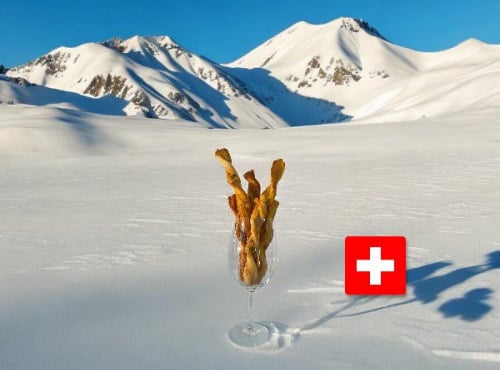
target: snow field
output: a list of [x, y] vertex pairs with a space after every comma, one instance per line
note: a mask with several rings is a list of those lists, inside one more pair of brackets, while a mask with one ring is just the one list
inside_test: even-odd
[[[406, 122], [379, 124], [351, 124], [266, 130], [205, 130], [181, 121], [172, 124], [139, 118], [99, 116], [60, 109], [1, 106], [0, 111], [0, 215], [0, 295], [0, 358], [5, 369], [107, 368], [112, 369], [163, 368], [213, 368], [340, 369], [380, 368], [491, 369], [499, 367], [499, 264], [500, 239], [496, 221], [500, 218], [498, 112], [493, 110]], [[259, 179], [266, 179], [271, 160], [281, 156], [288, 165], [277, 195], [281, 203], [276, 219], [280, 260], [273, 280], [256, 294], [255, 319], [266, 322], [274, 331], [270, 344], [255, 350], [242, 350], [230, 344], [226, 331], [246, 316], [246, 293], [232, 280], [226, 263], [231, 216], [225, 200], [230, 191], [213, 153], [217, 147], [229, 147], [239, 172], [254, 168]], [[343, 238], [359, 234], [406, 235], [408, 242], [408, 294], [401, 297], [347, 297], [343, 291]]]

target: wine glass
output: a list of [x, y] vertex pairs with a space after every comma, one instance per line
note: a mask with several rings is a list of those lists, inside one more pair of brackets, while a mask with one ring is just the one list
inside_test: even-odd
[[266, 268], [262, 269], [259, 278], [254, 283], [247, 283], [242, 276], [241, 269], [241, 265], [242, 251], [245, 247], [244, 226], [240, 226], [236, 222], [233, 228], [228, 252], [229, 262], [229, 268], [234, 279], [244, 288], [248, 291], [248, 321], [236, 324], [229, 332], [229, 337], [234, 344], [244, 347], [256, 347], [262, 345], [270, 339], [270, 332], [267, 327], [253, 320], [252, 309], [255, 291], [268, 283], [274, 272], [277, 261], [277, 253], [276, 232], [273, 230], [273, 236], [265, 251], [260, 251], [257, 247], [253, 252], [256, 259], [261, 264], [266, 264]]

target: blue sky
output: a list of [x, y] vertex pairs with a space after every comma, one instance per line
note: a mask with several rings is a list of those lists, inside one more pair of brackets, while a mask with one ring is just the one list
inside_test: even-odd
[[390, 0], [329, 0], [283, 1], [263, 0], [241, 1], [200, 1], [178, 0], [174, 1], [126, 0], [94, 0], [46, 1], [4, 0], [0, 6], [0, 65], [13, 66], [26, 62], [60, 46], [74, 46], [91, 41], [102, 41], [115, 36], [128, 37], [136, 34], [145, 35], [169, 35], [191, 51], [208, 57], [218, 62], [232, 61], [295, 22], [303, 20], [313, 23], [323, 23], [342, 16], [347, 16], [365, 19], [389, 40], [397, 44], [423, 51], [431, 51], [449, 48], [468, 38], [474, 37], [486, 42], [500, 44], [500, 28], [496, 26], [500, 15], [500, 0], [422, 0], [418, 1]]

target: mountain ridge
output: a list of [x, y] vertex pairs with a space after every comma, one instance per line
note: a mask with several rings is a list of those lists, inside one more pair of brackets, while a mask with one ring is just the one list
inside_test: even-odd
[[[343, 17], [324, 24], [315, 25], [302, 21], [294, 24], [231, 63], [218, 64], [183, 47], [169, 36], [133, 36], [126, 39], [114, 38], [101, 42], [83, 44], [73, 48], [60, 47], [28, 63], [8, 69], [7, 76], [24, 79], [35, 84], [97, 98], [110, 95], [124, 101], [123, 114], [168, 119], [179, 119], [201, 122], [209, 126], [234, 128], [245, 127], [263, 128], [338, 122], [355, 119], [412, 119], [454, 111], [458, 104], [467, 108], [470, 95], [477, 100], [469, 90], [476, 87], [477, 70], [482, 70], [500, 83], [500, 71], [494, 62], [500, 58], [500, 47], [472, 39], [466, 40], [453, 48], [438, 52], [420, 52], [391, 43], [365, 20]], [[439, 97], [443, 104], [436, 104], [433, 89], [444, 91], [455, 98]], [[493, 101], [498, 88], [480, 93], [483, 100]], [[467, 82], [455, 85], [456, 80], [463, 80]], [[461, 94], [466, 102], [459, 102]]]
[[217, 65], [184, 49], [167, 37], [146, 37], [135, 36], [125, 40], [115, 38], [102, 43], [86, 43], [73, 48], [60, 47], [49, 53], [26, 64], [12, 68], [7, 72], [7, 76], [24, 78], [32, 83], [48, 87], [77, 93], [97, 98], [107, 95], [113, 95], [126, 101], [125, 114], [130, 115], [141, 114], [153, 118], [180, 119], [204, 122], [214, 127], [239, 127], [238, 116], [251, 116], [253, 111], [254, 127], [275, 127], [284, 126], [283, 122], [246, 91], [246, 87], [240, 84], [231, 76], [226, 75]]

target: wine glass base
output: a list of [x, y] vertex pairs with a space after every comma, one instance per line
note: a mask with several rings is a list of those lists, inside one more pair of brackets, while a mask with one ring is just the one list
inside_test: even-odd
[[270, 338], [270, 333], [268, 328], [261, 324], [254, 322], [252, 323], [246, 322], [238, 324], [229, 331], [229, 337], [232, 342], [237, 345], [243, 347], [257, 347], [262, 345], [267, 342]]

